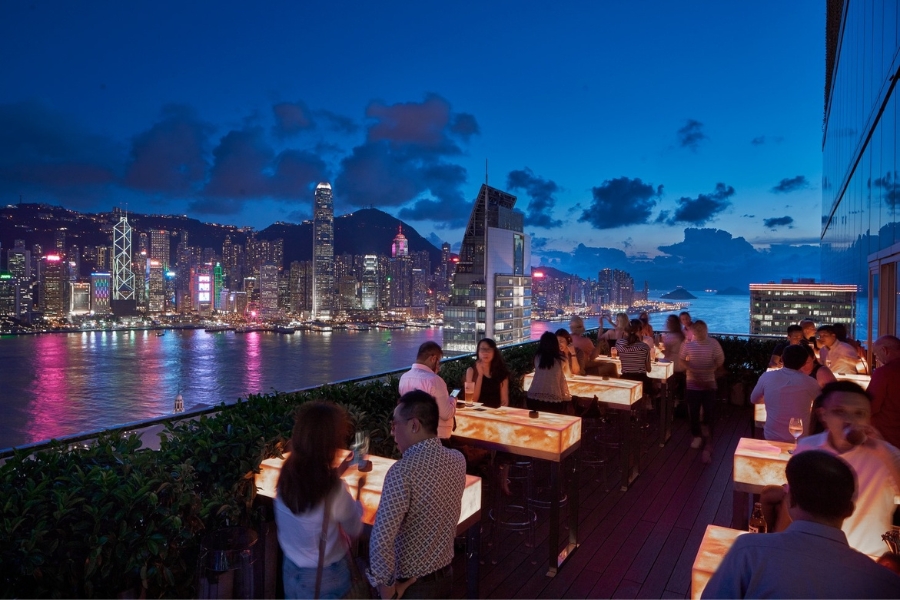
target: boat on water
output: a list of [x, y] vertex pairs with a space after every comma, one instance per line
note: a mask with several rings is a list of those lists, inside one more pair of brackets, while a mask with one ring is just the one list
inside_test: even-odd
[[380, 329], [397, 330], [404, 329], [406, 324], [397, 322], [377, 322], [376, 327]]
[[358, 323], [348, 323], [345, 328], [349, 331], [369, 331], [370, 327], [366, 324]]
[[283, 325], [279, 325], [274, 327], [274, 331], [277, 333], [286, 334], [291, 334], [295, 333], [296, 329], [295, 327], [287, 326]]
[[320, 321], [315, 321], [310, 324], [310, 330], [317, 332], [331, 332], [333, 329], [331, 325]]
[[233, 331], [236, 329], [227, 325], [212, 325], [214, 326], [209, 326], [204, 329], [206, 333], [221, 333], [229, 331]]
[[162, 337], [166, 335], [166, 331], [164, 330], [159, 330], [154, 334], [158, 337]]

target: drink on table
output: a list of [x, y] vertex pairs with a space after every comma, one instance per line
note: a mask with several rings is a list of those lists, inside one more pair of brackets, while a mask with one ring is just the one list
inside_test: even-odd
[[751, 533], [767, 533], [767, 523], [763, 515], [760, 502], [755, 502], [753, 512], [749, 524], [748, 531]]

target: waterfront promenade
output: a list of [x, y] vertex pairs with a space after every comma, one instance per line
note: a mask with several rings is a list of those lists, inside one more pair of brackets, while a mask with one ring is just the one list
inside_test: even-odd
[[[642, 436], [641, 473], [626, 493], [619, 491], [616, 456], [604, 474], [601, 468], [581, 468], [579, 548], [554, 578], [547, 577], [544, 566], [548, 534], [547, 511], [538, 511], [539, 519], [534, 548], [526, 548], [524, 535], [511, 533], [502, 538], [497, 550], [489, 546], [489, 520], [483, 517], [482, 560], [480, 575], [481, 598], [689, 598], [692, 564], [707, 524], [730, 526], [732, 513], [732, 470], [734, 450], [740, 437], [751, 437], [752, 408], [720, 404], [714, 430], [716, 441], [712, 464], [704, 465], [700, 459], [700, 451], [689, 449], [690, 437], [687, 419], [675, 419], [672, 437], [663, 449], [659, 447], [653, 429]], [[454, 561], [455, 584], [454, 597], [466, 597], [464, 553], [458, 552]], [[560, 524], [565, 527], [566, 517], [564, 509]]]

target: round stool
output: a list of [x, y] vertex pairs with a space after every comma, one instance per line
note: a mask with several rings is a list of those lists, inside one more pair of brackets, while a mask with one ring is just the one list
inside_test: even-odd
[[[494, 483], [494, 504], [488, 513], [492, 524], [491, 543], [495, 550], [499, 545], [500, 530], [523, 532], [527, 531], [529, 535], [525, 545], [533, 548], [535, 541], [535, 531], [537, 516], [531, 506], [530, 499], [534, 483], [534, 471], [531, 459], [517, 459], [509, 465], [507, 479], [514, 488], [511, 495], [507, 496], [502, 493], [499, 480]], [[499, 479], [499, 471], [496, 467], [493, 471], [495, 478]], [[492, 560], [493, 565], [497, 563], [496, 555]]]

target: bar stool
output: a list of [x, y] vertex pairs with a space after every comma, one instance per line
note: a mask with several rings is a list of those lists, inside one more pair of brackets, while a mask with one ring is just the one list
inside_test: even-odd
[[582, 437], [581, 460], [582, 465], [601, 469], [601, 482], [606, 485], [608, 478], [608, 467], [613, 449], [618, 448], [619, 444], [617, 433], [616, 420], [608, 418], [604, 413], [596, 395], [589, 404], [581, 407], [582, 429]]
[[[489, 510], [489, 516], [491, 523], [491, 544], [495, 552], [499, 546], [500, 530], [523, 532], [527, 531], [529, 535], [525, 545], [532, 548], [535, 543], [535, 531], [537, 519], [537, 515], [532, 507], [530, 498], [533, 494], [534, 478], [533, 461], [529, 458], [516, 458], [509, 466], [506, 478], [516, 487], [514, 493], [508, 497], [501, 492], [499, 469], [492, 469], [495, 478], [493, 507]], [[495, 554], [492, 560], [493, 565], [498, 562]]]

